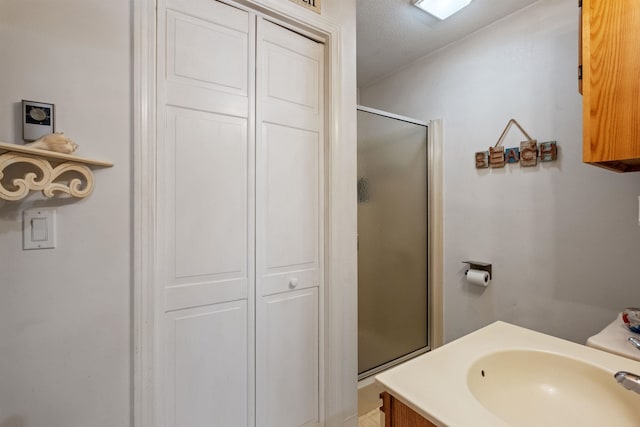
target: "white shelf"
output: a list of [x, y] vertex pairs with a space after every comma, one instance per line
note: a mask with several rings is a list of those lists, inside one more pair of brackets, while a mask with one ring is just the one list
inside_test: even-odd
[[[91, 168], [102, 167], [112, 167], [113, 163], [84, 158], [73, 155], [0, 142], [0, 199], [14, 201], [23, 199], [32, 191], [41, 191], [47, 197], [52, 197], [57, 194], [65, 194], [77, 198], [84, 198], [91, 194], [94, 187], [94, 180]], [[21, 172], [19, 177], [5, 178], [6, 171], [13, 165], [23, 165], [16, 169]]]

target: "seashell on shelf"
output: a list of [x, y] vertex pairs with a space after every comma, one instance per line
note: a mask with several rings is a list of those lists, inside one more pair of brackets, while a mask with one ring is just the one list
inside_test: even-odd
[[25, 147], [35, 148], [67, 154], [73, 153], [78, 148], [77, 144], [67, 137], [62, 132], [58, 132], [42, 136], [42, 137], [31, 143], [25, 144]]

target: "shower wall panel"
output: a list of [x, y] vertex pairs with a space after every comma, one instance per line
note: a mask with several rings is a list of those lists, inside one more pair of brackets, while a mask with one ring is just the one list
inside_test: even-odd
[[358, 227], [359, 239], [358, 268], [359, 374], [365, 373], [428, 346], [427, 310], [428, 306], [427, 251], [427, 127], [363, 111], [358, 111]]

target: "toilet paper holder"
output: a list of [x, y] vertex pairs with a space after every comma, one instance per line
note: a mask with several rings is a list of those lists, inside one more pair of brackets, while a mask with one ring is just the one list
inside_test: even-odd
[[[470, 269], [486, 271], [489, 273], [489, 279], [492, 279], [492, 264], [483, 262], [473, 261], [463, 261], [463, 263], [469, 264], [470, 268]], [[468, 270], [465, 272], [465, 276], [467, 274]]]

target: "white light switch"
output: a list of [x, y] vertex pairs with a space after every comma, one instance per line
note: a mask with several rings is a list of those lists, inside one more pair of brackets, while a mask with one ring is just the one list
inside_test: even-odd
[[43, 217], [36, 217], [31, 220], [31, 240], [34, 242], [45, 242], [48, 236], [47, 223], [47, 219]]
[[55, 248], [55, 221], [56, 217], [55, 213], [55, 209], [49, 208], [36, 208], [23, 211], [23, 250]]

